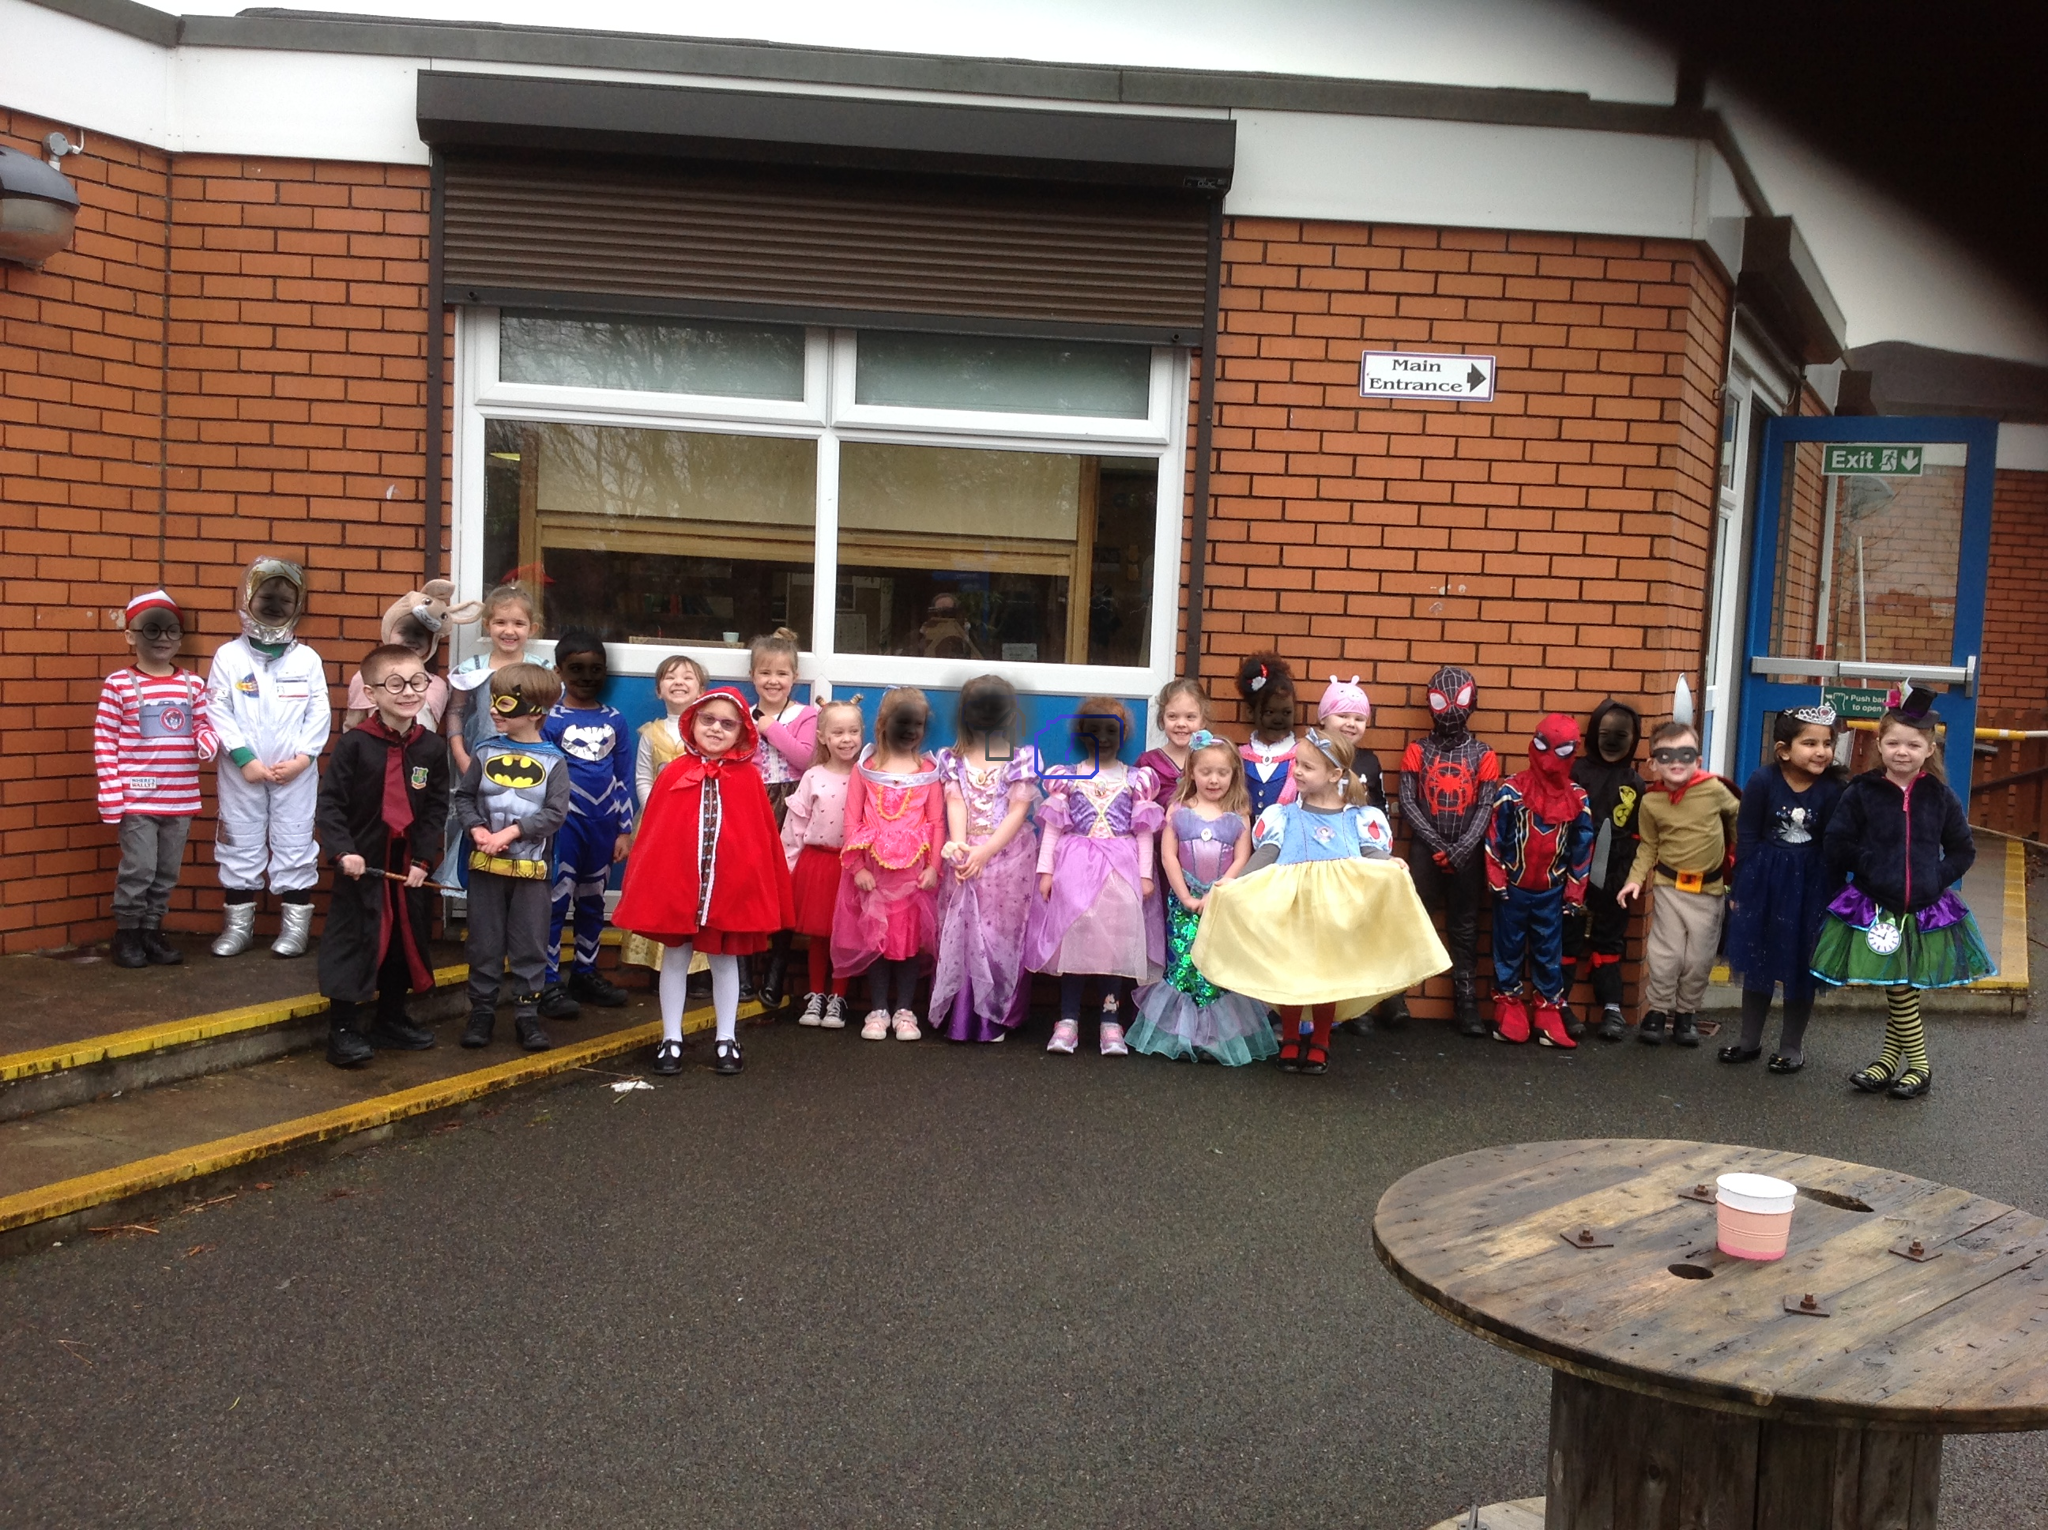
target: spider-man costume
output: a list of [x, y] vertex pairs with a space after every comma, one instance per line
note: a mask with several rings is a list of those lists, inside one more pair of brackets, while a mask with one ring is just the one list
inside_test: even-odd
[[1475, 983], [1478, 912], [1486, 898], [1485, 857], [1479, 852], [1502, 771], [1495, 751], [1469, 734], [1467, 722], [1476, 702], [1476, 684], [1469, 672], [1445, 666], [1429, 681], [1427, 697], [1433, 723], [1431, 733], [1408, 744], [1401, 759], [1399, 794], [1403, 815], [1412, 833], [1409, 855], [1416, 890], [1427, 907], [1444, 914], [1445, 941], [1451, 960], [1455, 1018], [1464, 1034], [1483, 1037], [1488, 1031], [1479, 1017]]
[[1541, 1043], [1570, 1050], [1577, 1045], [1566, 1033], [1561, 1010], [1567, 987], [1561, 961], [1563, 920], [1568, 906], [1575, 912], [1583, 904], [1592, 858], [1594, 831], [1587, 793], [1570, 775], [1581, 744], [1577, 721], [1560, 713], [1545, 717], [1529, 743], [1529, 767], [1503, 783], [1495, 798], [1486, 835], [1486, 872], [1495, 900], [1491, 945], [1495, 968], [1495, 1039], [1516, 1043], [1530, 1040], [1532, 1020], [1522, 987], [1525, 959], [1535, 992], [1534, 1028]]

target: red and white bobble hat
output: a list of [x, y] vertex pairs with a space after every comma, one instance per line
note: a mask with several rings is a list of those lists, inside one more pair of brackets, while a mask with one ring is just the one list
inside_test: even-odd
[[172, 597], [162, 589], [156, 589], [136, 595], [124, 608], [124, 626], [133, 626], [142, 614], [155, 609], [167, 610], [183, 624], [183, 613]]

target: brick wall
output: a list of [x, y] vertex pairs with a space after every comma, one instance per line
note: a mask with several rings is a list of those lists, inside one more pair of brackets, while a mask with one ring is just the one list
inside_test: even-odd
[[[0, 747], [0, 948], [10, 952], [105, 936], [115, 847], [95, 812], [89, 730], [101, 678], [125, 653], [115, 614], [131, 593], [163, 580], [190, 611], [185, 661], [201, 669], [215, 645], [236, 633], [232, 591], [247, 558], [270, 551], [308, 563], [312, 613], [300, 630], [325, 656], [337, 703], [355, 660], [376, 638], [376, 613], [421, 576], [426, 172], [411, 168], [167, 156], [91, 132], [87, 152], [64, 162], [83, 199], [79, 237], [41, 272], [0, 265], [0, 551], [8, 559], [0, 640], [0, 702], [15, 719]], [[196, 826], [170, 923], [202, 927], [218, 902], [207, 821]], [[0, 111], [0, 140], [29, 152], [54, 124]]]
[[1982, 726], [2033, 729], [2048, 728], [2048, 598], [2044, 598], [2044, 579], [2048, 579], [2048, 472], [1999, 471], [1996, 477], [1978, 718]]
[[[1681, 673], [1697, 688], [1725, 346], [1726, 286], [1691, 246], [1636, 240], [1240, 219], [1227, 231], [1218, 378], [1217, 467], [1202, 675], [1223, 716], [1240, 718], [1231, 677], [1241, 656], [1271, 646], [1292, 660], [1308, 716], [1328, 674], [1361, 675], [1377, 709], [1369, 741], [1387, 764], [1428, 721], [1422, 688], [1444, 662], [1470, 668], [1482, 690], [1473, 728], [1519, 770], [1533, 726], [1552, 709], [1583, 717], [1610, 693], [1660, 718]], [[1471, 351], [1498, 357], [1497, 400], [1490, 405], [1368, 400], [1357, 395], [1359, 353], [1366, 348]]]

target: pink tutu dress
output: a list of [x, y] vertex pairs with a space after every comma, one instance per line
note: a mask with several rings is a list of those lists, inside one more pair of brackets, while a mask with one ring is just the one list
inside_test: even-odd
[[1163, 820], [1151, 771], [1119, 764], [1108, 765], [1092, 778], [1042, 781], [1046, 795], [1037, 812], [1041, 836], [1038, 870], [1052, 873], [1051, 897], [1031, 899], [1024, 940], [1024, 965], [1039, 973], [1128, 977], [1140, 983], [1154, 981], [1164, 968], [1164, 921], [1141, 890], [1141, 881], [1153, 878], [1154, 837]]
[[[944, 792], [936, 760], [922, 755], [917, 773], [885, 773], [870, 768], [873, 745], [864, 747], [847, 789], [841, 875], [831, 937], [834, 976], [849, 977], [863, 972], [877, 959], [896, 961], [933, 951], [935, 892], [918, 887], [919, 879], [938, 862], [945, 837]], [[861, 868], [871, 872], [876, 885], [871, 892], [860, 891], [854, 876]]]
[[[1013, 839], [971, 880], [962, 882], [948, 865], [941, 868], [938, 945], [930, 1012], [931, 1024], [951, 1040], [993, 1042], [1022, 1022], [1028, 1009], [1029, 984], [1023, 973], [1023, 941], [1037, 873], [1038, 838], [1028, 818]], [[1008, 759], [977, 770], [951, 750], [940, 751], [939, 768], [948, 796], [958, 794], [965, 810], [967, 845], [984, 844], [1018, 801], [1028, 805], [1036, 799], [1037, 757], [1030, 748], [1020, 748]]]

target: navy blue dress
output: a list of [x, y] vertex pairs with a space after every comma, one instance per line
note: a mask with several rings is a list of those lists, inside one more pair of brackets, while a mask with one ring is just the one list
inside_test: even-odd
[[1840, 889], [1824, 858], [1822, 838], [1844, 788], [1833, 776], [1822, 776], [1803, 792], [1793, 792], [1776, 764], [1757, 770], [1744, 788], [1737, 826], [1737, 857], [1728, 905], [1726, 952], [1730, 972], [1745, 989], [1767, 990], [1781, 982], [1787, 1002], [1809, 1001], [1820, 984], [1809, 969], [1826, 906]]

